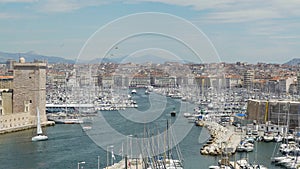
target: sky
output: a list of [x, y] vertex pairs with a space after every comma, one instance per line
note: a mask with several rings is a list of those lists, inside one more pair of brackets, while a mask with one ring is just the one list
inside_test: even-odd
[[33, 51], [39, 54], [62, 57], [70, 59], [82, 59], [90, 57], [119, 56], [129, 55], [136, 56], [140, 51], [141, 55], [151, 54], [151, 48], [156, 53], [167, 54], [184, 59], [192, 55], [198, 55], [201, 61], [206, 61], [205, 57], [233, 63], [239, 61], [251, 63], [263, 62], [270, 63], [284, 63], [299, 56], [300, 36], [300, 0], [242, 0], [130, 0], [0, 0], [0, 51], [5, 52], [19, 53]]

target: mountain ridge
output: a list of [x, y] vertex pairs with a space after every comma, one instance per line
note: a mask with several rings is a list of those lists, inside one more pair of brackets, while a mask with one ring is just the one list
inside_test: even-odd
[[18, 61], [20, 57], [24, 57], [25, 58], [27, 62], [32, 62], [35, 60], [47, 60], [48, 63], [68, 63], [72, 64], [76, 62], [75, 61], [70, 59], [66, 59], [61, 57], [53, 56], [48, 56], [40, 54], [35, 53], [37, 52], [32, 51], [20, 53], [14, 53], [4, 52], [0, 51], [0, 62], [2, 63], [6, 63], [6, 61], [10, 59]]
[[[64, 57], [53, 56], [49, 56], [41, 54], [36, 53], [35, 51], [31, 51], [19, 53], [15, 53], [5, 52], [0, 51], [0, 63], [5, 63], [10, 59], [18, 61], [20, 57], [24, 57], [25, 58], [27, 62], [32, 62], [35, 60], [45, 60], [49, 63], [60, 63], [75, 64], [76, 60], [68, 59], [62, 58]], [[144, 60], [142, 59], [125, 59], [129, 56], [121, 56], [123, 57], [115, 58], [98, 58], [87, 61], [88, 60], [78, 60], [77, 62], [80, 63], [89, 63], [106, 62], [106, 63], [110, 62], [115, 63], [119, 63], [125, 60], [130, 61], [134, 61], [141, 62]], [[294, 58], [290, 60], [282, 64], [286, 64], [292, 66], [300, 65], [300, 58]], [[146, 57], [151, 61], [157, 60], [158, 57], [150, 55]], [[189, 63], [189, 61], [185, 60], [180, 61], [184, 63]], [[163, 59], [158, 62], [167, 61]], [[171, 61], [176, 61], [175, 59]]]
[[283, 64], [291, 65], [289, 66], [295, 66], [300, 64], [300, 58], [293, 58], [293, 59]]

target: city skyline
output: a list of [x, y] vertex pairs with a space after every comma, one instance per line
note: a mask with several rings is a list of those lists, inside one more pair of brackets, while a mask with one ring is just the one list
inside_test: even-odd
[[[219, 55], [220, 61], [229, 62], [242, 61], [252, 63], [262, 62], [275, 63], [284, 63], [294, 58], [297, 58], [297, 47], [300, 43], [299, 38], [299, 20], [300, 12], [296, 9], [300, 2], [294, 1], [287, 2], [280, 0], [275, 0], [266, 2], [262, 1], [249, 1], [241, 2], [234, 0], [212, 1], [203, 1], [199, 2], [195, 0], [184, 1], [154, 0], [98, 1], [91, 0], [87, 1], [59, 1], [15, 0], [11, 1], [5, 0], [0, 0], [1, 11], [0, 14], [0, 24], [1, 22], [0, 35], [2, 38], [0, 51], [9, 52], [23, 52], [34, 51], [43, 55], [58, 56], [70, 59], [76, 59], [85, 43], [98, 29], [118, 18], [137, 13], [150, 12], [165, 13], [179, 17], [192, 23], [204, 33], [214, 46]], [[108, 39], [115, 34], [106, 34], [101, 38]], [[128, 43], [124, 48], [128, 48], [133, 43]], [[148, 22], [156, 23], [156, 20], [149, 20]], [[177, 48], [176, 43], [173, 48]], [[172, 48], [168, 49], [168, 51], [172, 51]]]

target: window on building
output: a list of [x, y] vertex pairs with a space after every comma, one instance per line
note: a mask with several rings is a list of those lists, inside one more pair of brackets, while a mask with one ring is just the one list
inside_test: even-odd
[[29, 105], [25, 105], [25, 112], [29, 112]]

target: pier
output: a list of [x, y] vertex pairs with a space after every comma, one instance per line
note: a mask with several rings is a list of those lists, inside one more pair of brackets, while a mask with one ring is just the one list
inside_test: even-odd
[[212, 121], [202, 121], [203, 125], [209, 130], [211, 137], [211, 139], [201, 148], [200, 153], [203, 155], [221, 155], [224, 150], [230, 155], [234, 154], [236, 151], [237, 146], [238, 146], [241, 141], [242, 137], [242, 131], [235, 131], [234, 126], [230, 126], [224, 127], [217, 123]]

